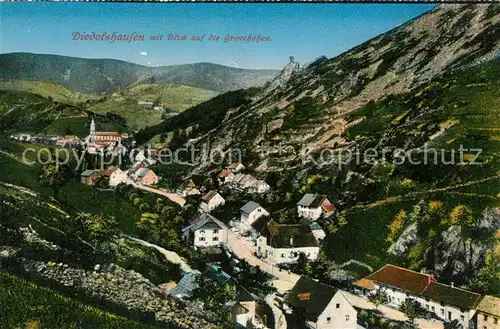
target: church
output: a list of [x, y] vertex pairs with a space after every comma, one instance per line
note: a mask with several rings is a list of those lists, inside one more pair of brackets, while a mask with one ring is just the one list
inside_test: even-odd
[[92, 118], [90, 129], [90, 134], [86, 137], [85, 142], [87, 152], [91, 154], [96, 154], [101, 152], [106, 151], [116, 154], [121, 153], [125, 149], [122, 144], [122, 134], [118, 132], [104, 132], [96, 131], [94, 118]]

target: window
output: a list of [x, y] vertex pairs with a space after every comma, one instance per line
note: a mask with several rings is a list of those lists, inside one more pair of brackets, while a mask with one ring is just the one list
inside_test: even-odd
[[212, 241], [213, 239], [213, 241], [217, 241], [220, 239], [217, 237], [213, 237]]
[[205, 237], [201, 237], [200, 236], [199, 241], [205, 241]]
[[488, 316], [486, 315], [483, 316], [484, 321], [487, 321], [488, 320]]
[[285, 256], [285, 254], [283, 252], [281, 255], [281, 258], [284, 258]]
[[494, 324], [498, 324], [498, 318], [494, 318], [494, 321], [493, 319]]
[[452, 319], [452, 315], [450, 311], [448, 311], [448, 320], [451, 320]]
[[465, 319], [464, 315], [462, 315], [460, 316], [461, 320], [462, 321], [466, 320]]
[[327, 317], [326, 321], [327, 319], [327, 323], [330, 323], [331, 321], [331, 317]]
[[337, 310], [338, 309], [340, 308], [340, 304], [338, 302], [336, 305]]
[[204, 234], [206, 232], [204, 230], [200, 230], [200, 234]]
[[432, 312], [435, 312], [435, 307], [433, 305], [431, 308]]
[[345, 320], [348, 321], [349, 321], [349, 315], [345, 315]]
[[444, 316], [444, 310], [442, 307], [440, 311], [442, 313], [440, 314]]
[[213, 232], [213, 234], [218, 234], [219, 232], [219, 230], [218, 229], [214, 229]]

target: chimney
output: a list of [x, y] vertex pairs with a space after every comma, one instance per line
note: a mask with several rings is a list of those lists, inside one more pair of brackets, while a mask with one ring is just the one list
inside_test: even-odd
[[293, 237], [290, 237], [290, 246], [293, 246]]

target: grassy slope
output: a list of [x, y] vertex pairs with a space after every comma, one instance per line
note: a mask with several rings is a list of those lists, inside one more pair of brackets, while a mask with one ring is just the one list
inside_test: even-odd
[[[136, 229], [135, 222], [140, 216], [140, 211], [128, 200], [122, 198], [112, 191], [99, 190], [89, 186], [80, 183], [77, 177], [69, 179], [71, 180], [60, 188], [58, 197], [61, 204], [74, 213], [80, 212], [103, 213], [106, 215], [113, 216], [117, 219], [123, 231], [133, 233]], [[33, 144], [8, 143], [4, 143], [0, 146], [0, 150], [13, 155], [18, 158], [17, 160], [3, 153], [0, 153], [0, 181], [26, 187], [31, 189], [43, 196], [48, 197], [52, 196], [52, 190], [39, 184], [39, 168], [37, 165], [29, 166], [23, 163], [19, 160], [25, 147], [33, 147]], [[34, 161], [31, 157], [29, 160]]]
[[162, 106], [176, 112], [180, 112], [216, 96], [218, 93], [213, 91], [198, 88], [175, 84], [165, 84], [143, 83], [133, 85], [123, 90], [108, 97], [106, 101], [98, 103], [90, 107], [89, 110], [95, 112], [111, 112], [122, 116], [126, 118], [128, 124], [135, 128], [143, 128], [161, 122], [161, 112], [137, 105], [137, 101], [144, 100], [158, 101]]
[[85, 94], [74, 92], [60, 84], [46, 81], [13, 81], [9, 82], [0, 82], [0, 90], [21, 91], [37, 94], [47, 98], [50, 97], [55, 101], [74, 105], [77, 103], [102, 97], [97, 95]]
[[112, 314], [63, 296], [49, 289], [40, 287], [35, 284], [18, 277], [13, 276], [0, 269], [0, 314], [2, 314], [2, 328], [25, 328], [29, 322], [38, 322], [41, 328], [87, 328], [91, 329], [100, 328], [105, 329], [139, 328], [144, 329], [153, 327]]
[[[379, 136], [391, 129], [390, 125], [395, 123], [394, 130], [401, 134], [403, 140], [422, 131], [428, 130], [430, 135], [439, 127], [454, 119], [458, 123], [435, 139], [429, 147], [448, 150], [446, 159], [449, 159], [449, 150], [458, 149], [462, 144], [464, 148], [481, 148], [483, 152], [478, 160], [483, 162], [481, 166], [471, 165], [423, 166], [418, 167], [404, 166], [396, 167], [393, 175], [381, 182], [375, 198], [348, 210], [347, 215], [348, 225], [330, 238], [326, 249], [334, 260], [343, 261], [352, 258], [364, 260], [373, 265], [380, 265], [387, 260], [386, 250], [390, 245], [385, 240], [388, 231], [387, 227], [402, 208], [408, 213], [412, 211], [412, 206], [422, 199], [441, 201], [448, 212], [456, 205], [463, 204], [472, 208], [476, 217], [486, 208], [500, 205], [499, 183], [498, 174], [500, 170], [499, 160], [500, 140], [500, 117], [499, 113], [500, 99], [498, 92], [500, 85], [500, 62], [496, 61], [487, 65], [454, 73], [436, 82], [412, 92], [362, 108], [352, 116], [351, 121], [364, 116], [368, 118], [363, 122], [350, 128], [348, 134], [351, 138], [357, 136], [371, 138]], [[404, 124], [397, 122], [401, 115], [408, 113], [415, 118]], [[412, 183], [406, 184], [402, 181], [409, 178]], [[477, 180], [492, 178], [483, 182]], [[351, 241], [357, 241], [355, 247]]]

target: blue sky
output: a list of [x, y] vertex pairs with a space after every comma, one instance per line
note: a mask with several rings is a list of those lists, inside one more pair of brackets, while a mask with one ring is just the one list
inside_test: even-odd
[[[210, 62], [245, 68], [280, 68], [288, 62], [288, 57], [293, 55], [300, 64], [312, 60], [322, 55], [333, 57], [367, 40], [391, 29], [431, 9], [436, 5], [425, 4], [230, 4], [176, 3], [87, 3], [69, 2], [65, 3], [45, 2], [5, 2], [1, 5], [1, 53], [22, 52], [45, 53], [90, 58], [113, 58], [151, 66], [203, 62]], [[214, 33], [220, 36], [258, 34], [271, 37], [271, 42], [256, 43], [191, 41], [177, 42], [147, 40], [149, 36], [162, 33], [165, 37], [170, 33], [185, 34], [189, 36]], [[146, 41], [135, 43], [110, 43], [95, 41], [72, 41], [72, 35], [74, 31], [90, 33], [130, 33], [135, 32], [145, 35]]]

